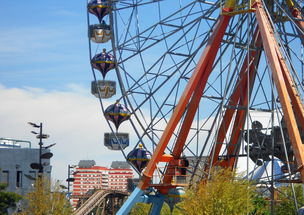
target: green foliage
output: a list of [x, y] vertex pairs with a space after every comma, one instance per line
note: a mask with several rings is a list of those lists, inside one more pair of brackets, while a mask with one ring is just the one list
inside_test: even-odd
[[253, 199], [254, 197], [254, 191], [255, 187], [247, 180], [240, 178], [236, 178], [236, 173], [229, 170], [223, 169], [212, 170], [212, 176], [210, 180], [201, 182], [196, 188], [188, 189], [186, 192], [185, 199], [178, 205], [183, 208], [187, 215], [198, 215], [196, 214], [205, 215], [242, 215], [246, 214], [254, 209]]
[[22, 196], [19, 195], [15, 193], [5, 191], [5, 188], [8, 187], [4, 184], [0, 184], [0, 214], [2, 215], [6, 215], [7, 213], [7, 209], [11, 207], [15, 207], [17, 202], [22, 199]]
[[[149, 212], [151, 208], [151, 204], [137, 203], [132, 209], [130, 213], [130, 215], [145, 215], [149, 214]], [[164, 204], [161, 211], [160, 215], [183, 215], [184, 213], [180, 212], [182, 211], [177, 208], [179, 207], [174, 208], [173, 212], [171, 214], [169, 206], [165, 203]]]
[[0, 183], [0, 191], [4, 191], [6, 189], [7, 185], [2, 183]]
[[258, 194], [255, 194], [252, 200], [253, 201], [254, 209], [248, 214], [253, 215], [269, 215], [271, 214], [270, 209], [269, 201], [266, 200], [265, 197], [262, 196]]
[[[284, 186], [279, 188], [278, 189], [278, 200], [277, 204], [275, 208], [276, 215], [294, 215], [296, 211], [295, 206], [294, 199], [291, 186]], [[303, 190], [303, 189], [302, 185], [298, 184], [294, 186], [295, 190], [296, 197], [298, 204], [299, 208], [304, 205]]]
[[[263, 198], [259, 196], [255, 193], [255, 186], [251, 184], [248, 180], [242, 179], [241, 177], [237, 178], [235, 172], [224, 169], [218, 169], [213, 171], [212, 172], [212, 176], [210, 180], [201, 182], [197, 187], [186, 190], [185, 196], [182, 202], [178, 203], [173, 210], [172, 215], [244, 215], [248, 212], [252, 215], [269, 215], [268, 206], [268, 202]], [[149, 214], [151, 205], [139, 203], [131, 210], [131, 215], [145, 215]], [[161, 215], [170, 215], [171, 213], [167, 204], [164, 204], [164, 207], [162, 208]]]
[[132, 209], [130, 213], [130, 215], [146, 215], [148, 214], [150, 210], [151, 204], [137, 203]]
[[[186, 193], [183, 201], [176, 205], [172, 214], [173, 215], [242, 215], [246, 214], [253, 215], [271, 215], [269, 197], [262, 196], [257, 193], [255, 186], [248, 181], [236, 176], [235, 172], [223, 169], [222, 169], [212, 171], [212, 176], [210, 180], [201, 182], [197, 187], [186, 190]], [[296, 213], [294, 199], [291, 186], [284, 186], [276, 189], [277, 195], [276, 202], [274, 205], [275, 215], [295, 215]], [[151, 204], [145, 204], [139, 203], [131, 210], [131, 215], [148, 215], [151, 207]], [[295, 185], [295, 193], [299, 208], [304, 206], [304, 194], [302, 184], [298, 185]], [[166, 203], [163, 208], [160, 215], [171, 215], [170, 210]]]
[[65, 193], [61, 191], [60, 185], [58, 182], [54, 184], [53, 188], [51, 190], [51, 183], [47, 180], [42, 179], [38, 178], [35, 183], [34, 190], [28, 193], [26, 197], [28, 201], [28, 205], [22, 212], [17, 214], [24, 215], [32, 214], [37, 215], [52, 215], [56, 214], [61, 215], [68, 215], [72, 214], [72, 208], [65, 196]]

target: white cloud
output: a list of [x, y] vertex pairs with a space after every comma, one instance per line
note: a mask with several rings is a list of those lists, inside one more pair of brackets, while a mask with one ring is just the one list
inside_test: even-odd
[[[37, 140], [30, 132], [33, 128], [26, 124], [30, 121], [37, 123], [43, 122], [44, 128], [44, 132], [51, 136], [44, 144], [47, 145], [55, 142], [58, 144], [51, 149], [54, 155], [51, 161], [53, 168], [53, 178], [64, 181], [67, 176], [67, 164], [76, 164], [82, 159], [94, 159], [98, 165], [109, 166], [113, 160], [124, 160], [120, 151], [112, 151], [103, 146], [103, 134], [110, 131], [101, 111], [99, 101], [93, 96], [88, 93], [89, 90], [85, 89], [81, 86], [73, 84], [67, 86], [66, 91], [49, 91], [44, 89], [28, 87], [24, 88], [10, 88], [0, 85], [0, 98], [1, 102], [0, 109], [0, 117], [1, 121], [0, 128], [0, 137], [27, 140], [31, 140], [34, 147], [38, 147]], [[130, 147], [126, 150], [126, 154], [131, 149], [137, 139], [132, 133], [130, 123], [124, 123], [120, 128], [121, 132], [130, 132]], [[254, 118], [260, 121], [266, 126], [269, 118], [265, 114], [255, 113], [251, 113]], [[165, 123], [162, 120], [160, 127], [165, 127]], [[205, 138], [202, 133], [200, 140]], [[135, 121], [136, 126], [139, 127], [137, 123]], [[105, 104], [106, 107], [110, 104]]]
[[55, 142], [58, 144], [52, 148], [54, 156], [51, 161], [53, 168], [52, 175], [54, 179], [65, 180], [67, 176], [67, 164], [78, 164], [79, 159], [94, 159], [98, 165], [102, 165], [109, 166], [113, 160], [123, 160], [121, 152], [111, 151], [103, 146], [103, 133], [110, 131], [104, 119], [97, 99], [91, 95], [85, 93], [81, 87], [73, 85], [69, 86], [72, 90], [64, 92], [60, 91], [47, 91], [43, 89], [31, 88], [10, 88], [0, 85], [0, 98], [1, 102], [0, 111], [0, 117], [1, 121], [0, 128], [1, 132], [0, 137], [28, 140], [32, 141], [32, 146], [38, 147], [37, 140], [30, 132], [33, 128], [26, 124], [30, 121], [37, 123], [43, 122], [44, 133], [51, 135], [49, 139], [45, 141], [45, 146]]

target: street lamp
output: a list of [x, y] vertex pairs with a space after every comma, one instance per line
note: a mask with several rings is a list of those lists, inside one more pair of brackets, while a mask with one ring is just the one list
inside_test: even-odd
[[73, 169], [77, 167], [77, 165], [68, 165], [68, 178], [66, 180], [68, 183], [68, 188], [67, 186], [68, 192], [68, 196], [70, 200], [70, 185], [71, 187], [70, 183], [73, 183], [75, 180], [75, 178], [70, 176], [73, 175], [77, 173], [77, 170], [76, 172], [70, 169]]
[[43, 147], [43, 144], [42, 139], [46, 139], [49, 138], [49, 135], [45, 134], [43, 134], [43, 124], [41, 123], [38, 125], [34, 123], [30, 122], [28, 122], [28, 124], [35, 128], [39, 128], [39, 133], [35, 131], [31, 131], [31, 133], [35, 134], [37, 139], [39, 139], [39, 163], [32, 163], [30, 164], [31, 168], [36, 169], [40, 170], [39, 171], [38, 174], [39, 172], [38, 176], [41, 177], [43, 173], [43, 170], [42, 159], [50, 159], [53, 155], [53, 154], [49, 152], [42, 154], [42, 150], [43, 148], [46, 149], [51, 147], [56, 144], [52, 144], [52, 145], [45, 147]]

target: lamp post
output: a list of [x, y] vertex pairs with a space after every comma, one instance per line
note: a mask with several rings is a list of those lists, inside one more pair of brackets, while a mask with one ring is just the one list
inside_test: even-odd
[[69, 184], [75, 181], [75, 178], [70, 176], [73, 175], [77, 172], [71, 171], [71, 169], [75, 169], [74, 168], [78, 166], [76, 165], [68, 165], [68, 178], [66, 180], [68, 183], [67, 190], [68, 188], [68, 196], [70, 200], [70, 187], [71, 185]]
[[49, 138], [49, 135], [45, 134], [43, 134], [43, 124], [41, 123], [38, 125], [34, 123], [30, 122], [27, 123], [31, 125], [31, 126], [35, 128], [39, 128], [39, 133], [38, 133], [35, 131], [31, 131], [31, 133], [35, 134], [37, 139], [39, 139], [39, 163], [31, 163], [30, 166], [34, 169], [38, 169], [38, 175], [41, 179], [43, 173], [43, 169], [42, 160], [43, 159], [47, 158], [48, 159], [52, 157], [54, 155], [50, 152], [42, 154], [42, 148], [48, 148], [54, 145], [54, 144], [50, 146], [46, 147], [43, 147], [43, 144], [42, 139], [46, 139]]

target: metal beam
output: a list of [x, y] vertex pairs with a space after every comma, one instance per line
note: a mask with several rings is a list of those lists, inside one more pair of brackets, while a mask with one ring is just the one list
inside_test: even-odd
[[[245, 58], [243, 63], [242, 70], [246, 70], [246, 80], [245, 85], [242, 91], [241, 90], [240, 98], [238, 106], [249, 106], [249, 100], [248, 95], [250, 97], [254, 83], [256, 75], [256, 70], [260, 60], [261, 52], [262, 42], [260, 34], [256, 28], [256, 33], [254, 38], [255, 46], [259, 47], [258, 51], [250, 51], [249, 56], [249, 66], [248, 63], [248, 58]], [[238, 144], [241, 135], [243, 127], [244, 129], [244, 124], [246, 120], [246, 116], [247, 110], [238, 109], [237, 112], [234, 123], [232, 131], [232, 136], [229, 143], [227, 150], [227, 154], [228, 158], [227, 162], [225, 163], [225, 167], [233, 168], [235, 166], [236, 158], [234, 155], [238, 154], [239, 149], [237, 144]], [[247, 71], [249, 68], [249, 76]], [[248, 83], [250, 84], [248, 88]], [[249, 81], [248, 80], [249, 77]]]
[[148, 165], [143, 173], [143, 177], [139, 185], [138, 185], [141, 190], [143, 190], [147, 188], [151, 179], [156, 168], [156, 164], [159, 162], [170, 139], [176, 127], [183, 115], [187, 105], [197, 86], [200, 84], [199, 81], [203, 75], [209, 63], [208, 61], [211, 60], [210, 56], [216, 55], [219, 45], [222, 40], [225, 31], [228, 25], [231, 16], [226, 16], [222, 15], [219, 19], [214, 28], [211, 36], [201, 57], [194, 72], [193, 73], [173, 113], [166, 127], [158, 144]]
[[[259, 61], [261, 52], [261, 41], [260, 34], [256, 28], [253, 38], [252, 43], [259, 49], [250, 50], [247, 56], [244, 60], [239, 76], [239, 80], [229, 101], [228, 106], [239, 107], [243, 107], [247, 106], [247, 95], [248, 69], [249, 67], [249, 79], [252, 87], [255, 77], [256, 72], [255, 68]], [[232, 121], [233, 116], [236, 112], [236, 108], [227, 108], [223, 117], [219, 130], [215, 147], [210, 154], [209, 163], [212, 160], [211, 166], [216, 165], [227, 166], [227, 162], [218, 163], [219, 155], [229, 128]], [[234, 122], [233, 133], [238, 137], [234, 138], [232, 134], [232, 141], [230, 141], [229, 152], [227, 155], [228, 159], [233, 152], [234, 145], [236, 144], [235, 140], [237, 140], [239, 136], [240, 132], [243, 127], [244, 116], [245, 115], [241, 113], [246, 112], [243, 108], [237, 110], [237, 115]], [[249, 65], [247, 64], [249, 60]], [[213, 158], [210, 157], [213, 156]]]
[[[292, 0], [286, 0], [286, 2], [292, 15], [296, 18], [295, 21], [295, 22], [297, 25], [299, 29], [297, 29], [299, 34], [301, 35], [301, 39], [304, 46], [304, 34], [303, 36], [304, 28], [304, 24], [303, 17], [300, 10], [296, 7]], [[300, 28], [300, 32], [299, 30]]]
[[[303, 166], [304, 162], [304, 151], [301, 138], [295, 117], [294, 111], [291, 102], [290, 104], [292, 98], [298, 96], [292, 94], [295, 93], [287, 89], [292, 87], [294, 84], [291, 79], [290, 81], [283, 77], [290, 73], [287, 66], [275, 37], [275, 33], [273, 28], [266, 13], [262, 3], [260, 0], [257, 0], [253, 6], [256, 10], [256, 16], [259, 27], [261, 34], [265, 52], [271, 69], [275, 85], [276, 86], [283, 112], [286, 125], [293, 150], [301, 176], [302, 181], [304, 182], [304, 170]], [[298, 114], [304, 114], [302, 113], [297, 113]]]

